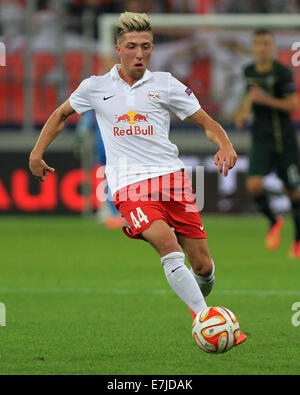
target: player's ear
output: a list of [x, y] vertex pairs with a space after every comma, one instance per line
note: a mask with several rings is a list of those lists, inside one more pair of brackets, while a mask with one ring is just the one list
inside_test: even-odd
[[120, 53], [120, 49], [118, 44], [117, 45], [116, 43], [115, 48], [116, 53], [119, 57]]

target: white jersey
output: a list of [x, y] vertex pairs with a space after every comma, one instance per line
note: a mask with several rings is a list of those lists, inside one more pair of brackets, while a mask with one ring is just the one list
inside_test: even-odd
[[184, 168], [184, 164], [178, 157], [178, 147], [169, 140], [170, 118], [170, 111], [174, 112], [181, 120], [193, 114], [201, 108], [197, 99], [189, 88], [184, 85], [167, 72], [151, 72], [147, 69], [142, 78], [130, 87], [119, 75], [118, 70], [121, 65], [115, 65], [109, 72], [102, 76], [93, 76], [82, 81], [77, 90], [72, 93], [69, 99], [71, 107], [80, 115], [90, 110], [94, 110], [105, 148], [107, 162], [105, 171], [108, 184], [113, 194], [122, 187], [147, 179], [174, 172]]

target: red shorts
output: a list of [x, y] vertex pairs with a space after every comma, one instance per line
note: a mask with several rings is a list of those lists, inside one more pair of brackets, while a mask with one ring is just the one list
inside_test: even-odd
[[141, 233], [149, 227], [154, 220], [164, 220], [172, 228], [174, 232], [182, 235], [188, 238], [206, 238], [207, 236], [204, 230], [199, 211], [196, 204], [195, 195], [188, 175], [182, 170], [177, 172], [154, 178], [145, 180], [126, 186], [115, 193], [114, 198], [114, 205], [124, 218], [125, 217], [130, 226], [123, 227], [123, 231], [128, 237], [138, 239], [143, 239]]

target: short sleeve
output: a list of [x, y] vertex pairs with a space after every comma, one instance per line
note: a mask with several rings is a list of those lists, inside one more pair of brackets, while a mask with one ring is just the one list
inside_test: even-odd
[[182, 121], [187, 117], [192, 115], [201, 108], [198, 100], [193, 93], [191, 89], [187, 87], [171, 75], [170, 74], [169, 85], [169, 97], [168, 106], [169, 110], [176, 114]]
[[71, 95], [69, 99], [70, 104], [73, 109], [79, 114], [81, 115], [86, 112], [93, 109], [91, 106], [89, 94], [89, 78], [83, 80], [78, 87]]

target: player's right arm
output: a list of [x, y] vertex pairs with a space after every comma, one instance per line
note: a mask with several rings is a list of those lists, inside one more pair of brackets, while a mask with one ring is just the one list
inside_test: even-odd
[[31, 173], [41, 181], [46, 180], [49, 172], [54, 172], [55, 170], [47, 165], [43, 159], [43, 155], [46, 149], [64, 128], [67, 118], [75, 112], [71, 106], [69, 100], [66, 100], [61, 106], [57, 108], [49, 118], [45, 124], [37, 141], [30, 155], [29, 160], [29, 166]]
[[236, 112], [234, 121], [237, 128], [243, 128], [251, 114], [253, 101], [249, 93], [247, 93], [242, 102], [240, 106]]

